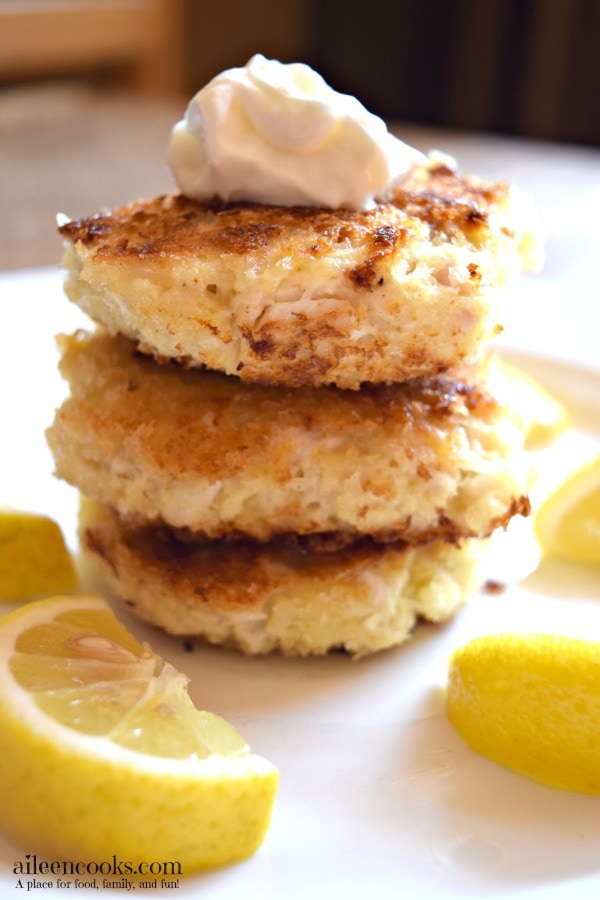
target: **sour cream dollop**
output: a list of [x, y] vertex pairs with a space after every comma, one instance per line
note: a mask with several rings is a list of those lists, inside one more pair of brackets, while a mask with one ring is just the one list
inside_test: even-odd
[[381, 118], [369, 112], [356, 98], [334, 91], [317, 72], [304, 63], [285, 64], [254, 55], [244, 67], [228, 69], [214, 78], [191, 99], [183, 119], [173, 127], [166, 158], [181, 193], [201, 201], [217, 196], [226, 201], [248, 201], [275, 205], [362, 209], [369, 208], [403, 177], [413, 164], [426, 161], [423, 155], [391, 134]]

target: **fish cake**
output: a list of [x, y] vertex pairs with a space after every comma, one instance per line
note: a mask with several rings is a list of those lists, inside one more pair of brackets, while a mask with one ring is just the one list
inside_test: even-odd
[[404, 643], [420, 618], [444, 623], [470, 598], [481, 582], [488, 541], [472, 540], [454, 544], [438, 541], [414, 548], [401, 543], [379, 544], [367, 540], [327, 552], [318, 552], [297, 542], [279, 541], [274, 542], [182, 540], [170, 530], [147, 526], [132, 527], [107, 508], [84, 499], [80, 517], [80, 539], [85, 558], [105, 585], [126, 603], [134, 615], [174, 635], [199, 637], [210, 643], [235, 648], [253, 656], [277, 651], [290, 656], [321, 655], [341, 648], [356, 658]]
[[69, 382], [71, 393], [59, 410], [47, 434], [58, 475], [87, 495], [135, 521], [161, 522], [216, 538], [240, 533], [265, 542], [286, 532], [302, 535], [336, 533], [352, 541], [365, 534], [381, 541], [401, 539], [412, 543], [486, 536], [519, 513], [527, 514], [528, 465], [522, 449], [523, 432], [511, 415], [486, 392], [483, 373], [464, 370], [461, 377], [438, 376], [387, 386], [364, 386], [356, 392], [330, 388], [278, 388], [244, 383], [233, 377], [205, 370], [186, 370], [174, 363], [162, 366], [138, 352], [134, 342], [99, 331], [61, 338], [61, 372]]
[[390, 383], [439, 373], [479, 356], [482, 344], [502, 330], [503, 298], [519, 272], [539, 263], [539, 242], [523, 197], [504, 183], [480, 181], [433, 160], [427, 165], [416, 167], [388, 201], [365, 211], [290, 208], [246, 203], [198, 202], [178, 194], [139, 201], [118, 209], [62, 224], [59, 229], [65, 244], [66, 294], [109, 332], [130, 337], [147, 353], [234, 374], [244, 381], [291, 386], [330, 384], [356, 390], [363, 382]]

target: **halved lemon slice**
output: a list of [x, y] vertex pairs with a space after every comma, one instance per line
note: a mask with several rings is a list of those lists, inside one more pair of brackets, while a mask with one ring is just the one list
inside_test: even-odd
[[508, 406], [521, 423], [525, 434], [526, 449], [534, 450], [552, 441], [568, 427], [569, 421], [568, 413], [564, 405], [536, 379], [517, 366], [495, 357], [490, 368], [490, 382], [494, 395]]
[[0, 507], [0, 601], [17, 601], [29, 599], [41, 595], [76, 590], [77, 578], [72, 558], [69, 552], [59, 525], [53, 519], [41, 514]]
[[219, 716], [196, 710], [186, 690], [186, 678], [135, 639], [116, 618], [104, 600], [91, 596], [67, 596], [35, 601], [0, 619], [0, 828], [16, 845], [66, 859], [104, 860], [116, 856], [131, 863], [132, 873], [143, 872], [144, 861], [167, 860], [178, 864], [182, 875], [203, 867], [221, 865], [250, 856], [260, 845], [268, 828], [277, 784], [277, 770], [267, 761], [253, 753], [235, 729]]
[[534, 525], [537, 538], [545, 555], [587, 565], [600, 566], [600, 456], [579, 469], [563, 482], [541, 505], [535, 514]]
[[485, 757], [550, 786], [600, 795], [600, 643], [552, 635], [500, 634], [476, 638], [454, 653], [450, 663], [447, 691], [447, 708], [450, 721], [471, 748]]

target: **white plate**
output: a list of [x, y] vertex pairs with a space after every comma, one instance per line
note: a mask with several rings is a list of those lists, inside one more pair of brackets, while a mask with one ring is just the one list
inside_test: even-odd
[[[597, 572], [564, 565], [546, 565], [503, 593], [478, 595], [447, 627], [420, 626], [406, 646], [356, 663], [341, 655], [311, 660], [247, 659], [237, 654], [199, 646], [187, 653], [181, 644], [133, 620], [119, 604], [115, 608], [127, 625], [190, 676], [194, 701], [234, 721], [255, 750], [279, 765], [282, 780], [272, 823], [263, 847], [249, 862], [204, 875], [181, 878], [175, 896], [254, 899], [323, 897], [361, 900], [365, 898], [436, 897], [586, 898], [600, 893], [600, 799], [547, 789], [478, 757], [465, 746], [445, 719], [442, 693], [449, 653], [473, 635], [504, 630], [549, 630], [600, 638], [600, 578]], [[0, 495], [3, 502], [48, 513], [58, 519], [74, 546], [76, 493], [52, 477], [52, 462], [42, 435], [65, 391], [57, 372], [53, 334], [85, 324], [83, 316], [63, 298], [59, 271], [39, 270], [0, 277], [0, 388], [1, 392]], [[506, 350], [513, 361], [530, 371], [568, 404], [575, 427], [544, 457], [548, 475], [555, 478], [600, 450], [600, 369]], [[17, 880], [13, 870], [27, 852], [0, 842], [0, 896], [13, 896]], [[50, 897], [91, 896], [72, 887], [52, 890]], [[503, 552], [521, 547], [521, 536], [515, 532]], [[498, 563], [497, 577], [503, 578], [508, 570]]]

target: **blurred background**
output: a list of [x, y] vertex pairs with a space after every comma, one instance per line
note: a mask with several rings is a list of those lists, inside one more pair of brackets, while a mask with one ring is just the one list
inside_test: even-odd
[[575, 157], [583, 166], [597, 164], [600, 139], [600, 2], [593, 0], [264, 0], [0, 0], [0, 269], [56, 264], [61, 252], [54, 225], [57, 211], [75, 217], [170, 189], [174, 186], [164, 158], [171, 125], [180, 117], [190, 96], [223, 68], [244, 64], [255, 51], [285, 61], [305, 61], [317, 68], [336, 89], [355, 94], [370, 109], [386, 118], [405, 140], [427, 150], [440, 135], [451, 153], [467, 133], [484, 137], [467, 146], [476, 154], [459, 162], [485, 165], [485, 147], [505, 147], [503, 171], [488, 174], [510, 176], [516, 162], [523, 161], [534, 182], [540, 155], [527, 166], [526, 148], [541, 141], [578, 148]]

